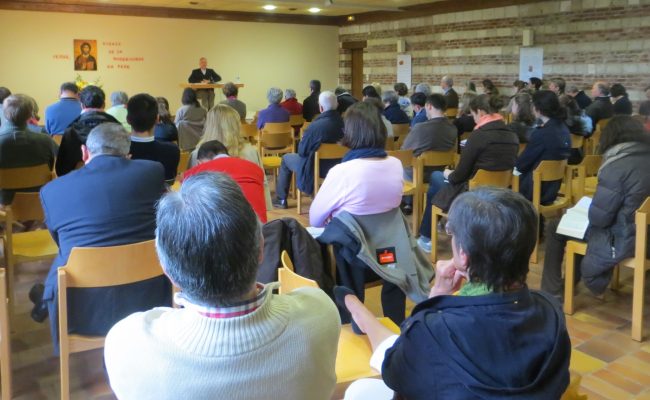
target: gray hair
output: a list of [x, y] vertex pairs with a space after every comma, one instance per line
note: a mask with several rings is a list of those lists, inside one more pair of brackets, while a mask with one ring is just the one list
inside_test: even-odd
[[323, 109], [323, 111], [335, 110], [338, 106], [338, 102], [336, 96], [333, 92], [329, 91], [325, 91], [320, 93], [319, 98], [319, 104]]
[[13, 124], [19, 127], [24, 126], [33, 114], [33, 105], [34, 103], [32, 98], [23, 94], [13, 94], [4, 99], [3, 106], [3, 113], [5, 118]]
[[258, 218], [236, 182], [224, 173], [205, 172], [195, 175], [184, 181], [179, 192], [170, 192], [163, 196], [157, 206], [156, 248], [161, 263], [166, 273], [182, 290], [185, 296], [194, 302], [205, 305], [230, 305], [240, 300], [254, 285], [258, 269], [261, 240], [261, 228]]
[[120, 123], [102, 123], [91, 130], [86, 141], [86, 146], [91, 155], [95, 156], [102, 155], [113, 155], [126, 157], [129, 154], [131, 141], [129, 134]]
[[450, 87], [452, 87], [454, 83], [452, 78], [448, 76], [443, 76], [441, 79], [441, 81], [448, 85]]
[[421, 83], [417, 85], [414, 91], [414, 93], [423, 93], [427, 96], [431, 95], [432, 91], [431, 92], [431, 87], [426, 83]]
[[566, 93], [572, 94], [577, 93], [580, 91], [576, 85], [569, 85], [566, 90]]
[[286, 99], [295, 98], [296, 98], [296, 93], [294, 89], [286, 89], [285, 92], [284, 96]]
[[281, 102], [282, 98], [282, 92], [281, 88], [273, 87], [268, 90], [267, 94], [267, 98], [269, 102], [269, 103], [273, 104], [273, 103], [277, 104]]
[[115, 91], [110, 95], [111, 102], [113, 106], [126, 104], [128, 101], [128, 96], [125, 92], [121, 91]]
[[385, 103], [395, 104], [398, 102], [399, 98], [396, 92], [392, 90], [387, 90], [389, 91], [384, 91], [381, 96], [382, 98], [382, 102]]

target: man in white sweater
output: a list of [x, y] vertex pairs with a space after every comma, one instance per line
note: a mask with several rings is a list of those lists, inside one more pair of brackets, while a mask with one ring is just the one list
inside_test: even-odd
[[262, 254], [263, 242], [258, 218], [235, 182], [224, 174], [202, 173], [186, 179], [179, 192], [166, 194], [158, 204], [156, 240], [159, 257], [166, 274], [181, 290], [175, 300], [183, 309], [157, 308], [146, 312], [133, 314], [115, 325], [108, 334], [105, 345], [105, 360], [112, 389], [120, 400], [143, 399], [330, 399], [336, 382], [335, 363], [340, 326], [337, 308], [321, 289], [302, 288], [285, 295], [273, 295], [274, 284], [264, 285], [254, 282]]

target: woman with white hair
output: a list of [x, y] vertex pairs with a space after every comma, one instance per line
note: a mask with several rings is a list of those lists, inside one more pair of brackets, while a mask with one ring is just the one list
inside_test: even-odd
[[128, 101], [128, 96], [125, 92], [121, 91], [115, 91], [110, 96], [112, 107], [106, 110], [106, 113], [116, 118], [128, 132], [131, 132], [131, 127], [127, 120], [127, 112], [126, 105]]
[[273, 87], [267, 91], [267, 98], [269, 102], [269, 106], [265, 109], [259, 111], [257, 125], [258, 129], [262, 129], [267, 122], [273, 123], [282, 122], [289, 122], [290, 113], [280, 106], [283, 94], [281, 88]]
[[283, 108], [291, 115], [302, 115], [303, 109], [302, 103], [301, 105], [296, 98], [296, 93], [294, 89], [286, 89], [284, 96], [286, 100], [279, 104]]

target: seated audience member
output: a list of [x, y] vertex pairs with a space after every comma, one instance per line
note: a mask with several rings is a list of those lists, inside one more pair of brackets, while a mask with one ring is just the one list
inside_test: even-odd
[[[426, 113], [428, 120], [413, 127], [404, 142], [401, 148], [403, 150], [412, 150], [415, 158], [427, 151], [446, 151], [455, 147], [457, 140], [457, 132], [456, 128], [448, 119], [445, 115], [446, 105], [444, 96], [436, 93], [428, 96], [425, 105]], [[409, 181], [413, 181], [413, 173], [412, 168], [404, 169], [404, 178]], [[432, 170], [425, 168], [425, 175], [431, 174]]]
[[632, 115], [633, 110], [632, 104], [629, 99], [626, 90], [624, 86], [618, 83], [611, 85], [610, 92], [610, 99], [613, 105], [613, 115]]
[[267, 93], [267, 98], [269, 102], [269, 106], [265, 109], [259, 111], [257, 125], [258, 129], [262, 129], [267, 122], [274, 123], [289, 122], [290, 116], [289, 112], [282, 108], [279, 103], [282, 99], [282, 89], [273, 87]]
[[46, 133], [45, 127], [40, 125], [39, 107], [35, 99], [31, 96], [27, 96], [29, 100], [32, 104], [32, 114], [30, 118], [27, 123], [28, 129], [33, 132], [40, 133]]
[[311, 80], [309, 84], [310, 88], [310, 95], [304, 99], [303, 104], [303, 118], [307, 121], [311, 121], [316, 115], [320, 113], [319, 108], [319, 97], [321, 90], [321, 82], [318, 80]]
[[45, 128], [47, 133], [51, 135], [63, 134], [64, 130], [81, 114], [81, 105], [79, 101], [79, 90], [77, 86], [74, 82], [66, 82], [61, 85], [60, 90], [59, 101], [47, 107], [45, 111]]
[[644, 127], [647, 132], [650, 133], [650, 100], [641, 103], [639, 107], [639, 114], [643, 117], [644, 123]]
[[380, 113], [382, 121], [386, 129], [387, 135], [387, 140], [395, 140], [394, 136], [393, 127], [391, 123], [383, 114], [384, 109], [384, 105], [379, 98], [372, 97], [367, 97], [362, 101], [371, 104], [377, 108]]
[[140, 159], [156, 161], [162, 164], [165, 170], [165, 179], [167, 183], [173, 184], [176, 178], [178, 165], [180, 156], [180, 150], [175, 144], [166, 142], [156, 141], [154, 137], [153, 132], [158, 116], [158, 103], [155, 98], [147, 94], [139, 94], [134, 96], [128, 101], [127, 108], [127, 121], [131, 125], [132, 129], [130, 151], [131, 158], [135, 160]]
[[426, 95], [424, 96], [428, 96], [432, 94], [432, 91], [430, 85], [426, 83], [421, 83], [417, 84], [414, 90], [414, 93], [422, 93]]
[[362, 100], [364, 100], [367, 98], [375, 98], [381, 101], [381, 98], [376, 89], [371, 85], [367, 85], [369, 86], [365, 86], [362, 90]]
[[403, 184], [402, 177], [402, 163], [394, 157], [388, 157], [385, 151], [386, 132], [378, 111], [372, 104], [361, 102], [349, 108], [344, 121], [344, 132], [341, 144], [351, 149], [339, 164], [330, 169], [310, 208], [310, 225], [317, 227], [323, 227], [327, 221], [343, 211], [356, 215], [366, 215], [383, 213], [398, 207], [401, 201]]
[[586, 115], [592, 119], [594, 131], [595, 130], [598, 122], [602, 119], [612, 118], [614, 111], [613, 106], [610, 100], [609, 93], [609, 86], [604, 82], [595, 82], [592, 88], [591, 93], [594, 98], [593, 101], [585, 110]]
[[499, 92], [495, 85], [494, 84], [490, 79], [484, 79], [482, 82], [483, 90], [484, 94], [487, 94], [493, 96], [499, 96]]
[[[0, 169], [26, 167], [47, 164], [51, 169], [54, 163], [56, 146], [54, 142], [49, 136], [30, 131], [26, 123], [32, 115], [32, 99], [25, 95], [17, 94], [8, 96], [2, 104], [4, 122], [0, 128]], [[0, 206], [12, 204], [15, 190], [0, 190]], [[37, 191], [39, 188], [23, 188], [27, 191]]]
[[226, 174], [232, 178], [240, 187], [244, 195], [260, 219], [262, 223], [266, 223], [267, 219], [264, 189], [264, 181], [265, 177], [263, 169], [259, 165], [241, 158], [229, 156], [227, 148], [220, 141], [215, 140], [205, 142], [199, 147], [197, 157], [199, 164], [183, 173], [183, 180], [202, 172], [221, 172]]
[[454, 83], [452, 78], [448, 76], [443, 76], [440, 83], [444, 96], [446, 102], [447, 108], [453, 108], [457, 109], [459, 104], [459, 97], [457, 93], [453, 88]]
[[161, 264], [165, 272], [181, 291], [175, 297], [175, 302], [185, 308], [159, 308], [132, 315], [116, 324], [107, 336], [104, 353], [110, 384], [117, 397], [124, 400], [150, 398], [161, 399], [261, 399], [268, 398], [329, 400], [336, 386], [335, 363], [340, 326], [337, 308], [322, 290], [315, 288], [301, 288], [284, 295], [272, 294], [278, 285], [256, 283], [255, 279], [263, 253], [262, 230], [257, 217], [236, 183], [225, 174], [203, 173], [186, 179], [179, 192], [171, 192], [163, 197], [157, 208], [156, 245]]
[[516, 133], [520, 143], [528, 143], [530, 132], [533, 128], [536, 119], [532, 110], [532, 97], [527, 93], [519, 93], [512, 98], [511, 105], [512, 122], [507, 125], [507, 128]]
[[155, 97], [158, 104], [158, 121], [154, 128], [154, 139], [163, 142], [173, 142], [178, 141], [178, 131], [172, 120], [167, 99], [163, 97]]
[[530, 85], [533, 89], [534, 87], [534, 91], [538, 91], [542, 88], [543, 84], [543, 82], [540, 78], [534, 77], [532, 77], [529, 79]]
[[182, 94], [181, 102], [183, 105], [177, 110], [174, 122], [178, 131], [178, 143], [182, 151], [193, 150], [196, 146], [203, 134], [207, 111], [203, 108], [199, 102], [196, 91], [191, 88], [185, 88]]
[[410, 120], [404, 111], [402, 111], [398, 102], [399, 99], [397, 93], [394, 91], [388, 90], [390, 91], [385, 91], [382, 95], [382, 101], [384, 104], [384, 108], [383, 115], [393, 124], [410, 124]]
[[[46, 224], [59, 248], [46, 279], [42, 301], [37, 303], [32, 311], [32, 318], [42, 323], [49, 313], [51, 331], [56, 353], [58, 346], [57, 268], [65, 265], [73, 247], [101, 247], [121, 245], [146, 241], [154, 238], [155, 224], [155, 204], [165, 190], [163, 166], [159, 163], [147, 160], [131, 160], [128, 156], [130, 144], [129, 135], [119, 123], [105, 123], [97, 126], [91, 131], [82, 147], [84, 166], [45, 185], [40, 192]], [[158, 306], [171, 304], [171, 286], [166, 278], [162, 277], [143, 282], [106, 288], [74, 289], [74, 303], [68, 302], [68, 325], [71, 332], [88, 335], [104, 336], [116, 322], [134, 312]], [[35, 294], [39, 284], [30, 291], [30, 297], [39, 298]]]
[[398, 103], [402, 111], [404, 111], [409, 118], [413, 118], [413, 108], [410, 100], [407, 96], [408, 92], [408, 88], [405, 83], [400, 82], [395, 84], [394, 87], [395, 92], [398, 94]]
[[427, 96], [422, 93], [414, 93], [410, 99], [414, 113], [414, 117], [411, 121], [411, 128], [413, 128], [416, 124], [428, 121], [425, 106]]
[[566, 81], [562, 78], [560, 77], [550, 78], [548, 89], [554, 93], [558, 96], [560, 96], [564, 94], [566, 85]]
[[127, 120], [127, 112], [126, 105], [129, 99], [127, 94], [122, 91], [116, 91], [111, 94], [111, 99], [112, 107], [106, 110], [106, 113], [114, 117], [123, 125], [127, 132], [131, 132], [131, 126]]
[[[484, 94], [476, 97], [469, 103], [470, 111], [476, 123], [475, 129], [467, 140], [455, 170], [435, 171], [431, 173], [424, 214], [420, 228], [418, 244], [425, 252], [431, 252], [431, 241], [432, 203], [446, 211], [456, 195], [467, 190], [469, 181], [479, 169], [491, 171], [500, 171], [512, 169], [516, 161], [518, 150], [518, 140], [515, 133], [507, 128], [499, 111], [503, 106], [503, 101], [498, 97]], [[440, 192], [440, 196], [435, 196]]]
[[[309, 195], [313, 193], [314, 185], [314, 155], [322, 143], [337, 143], [343, 136], [343, 120], [340, 114], [336, 111], [337, 105], [336, 95], [329, 91], [320, 93], [319, 100], [319, 109], [321, 113], [307, 128], [302, 139], [299, 144], [297, 154], [287, 154], [283, 156], [277, 181], [276, 196], [273, 202], [273, 206], [283, 209], [288, 209], [287, 198], [290, 185], [292, 172], [296, 174], [296, 183], [297, 189]], [[320, 176], [324, 177], [332, 166], [338, 162], [332, 160], [325, 160], [320, 163]]]
[[521, 91], [526, 90], [527, 90], [528, 83], [520, 80], [516, 80], [513, 82], [513, 86], [515, 90], [515, 95], [520, 93]]
[[566, 89], [566, 94], [574, 98], [581, 110], [585, 110], [592, 102], [591, 98], [585, 94], [583, 90], [579, 90], [576, 85], [571, 85]]
[[[198, 166], [198, 147], [209, 141], [217, 140], [226, 147], [230, 156], [239, 158], [250, 161], [263, 169], [263, 163], [257, 148], [252, 145], [247, 138], [242, 136], [241, 127], [241, 123], [238, 117], [236, 110], [229, 106], [224, 104], [218, 104], [209, 111], [207, 116], [204, 134], [198, 143], [197, 148], [191, 153], [190, 160], [190, 167]], [[267, 211], [273, 209], [268, 180], [264, 174], [264, 190]]]
[[235, 109], [239, 113], [241, 121], [245, 121], [247, 112], [246, 104], [237, 98], [238, 94], [238, 88], [233, 82], [229, 82], [223, 85], [222, 91], [226, 99], [219, 104], [226, 104]]
[[55, 166], [56, 174], [60, 177], [70, 172], [83, 165], [81, 146], [85, 144], [88, 135], [93, 128], [104, 123], [120, 123], [114, 117], [104, 112], [105, 102], [105, 95], [102, 89], [96, 86], [90, 85], [83, 88], [79, 94], [82, 112], [65, 130], [59, 148]]
[[[569, 129], [565, 123], [566, 111], [560, 104], [556, 94], [547, 90], [540, 90], [533, 95], [533, 111], [536, 117], [541, 123], [532, 130], [527, 146], [516, 162], [516, 168], [521, 173], [520, 180], [520, 191], [528, 200], [532, 200], [533, 190], [533, 170], [544, 160], [564, 160], [569, 157], [571, 143]], [[541, 204], [545, 205], [555, 202], [562, 180], [550, 182], [543, 182], [541, 189]]]
[[4, 87], [0, 87], [0, 126], [5, 123], [6, 119], [5, 121], [3, 110], [3, 105], [2, 105], [5, 99], [11, 95], [11, 91], [8, 88]]
[[[457, 133], [459, 138], [465, 133], [473, 132], [476, 123], [472, 114], [470, 106], [471, 102], [478, 96], [476, 92], [470, 91], [466, 91], [461, 97], [459, 104], [459, 110], [456, 118], [453, 122], [457, 129]], [[459, 141], [459, 147], [461, 144], [459, 139]]]
[[296, 98], [296, 94], [295, 90], [291, 89], [285, 89], [285, 101], [281, 102], [280, 106], [287, 111], [291, 115], [302, 115], [302, 104], [300, 104]]
[[[571, 135], [586, 137], [590, 136], [593, 129], [591, 125], [592, 123], [591, 118], [587, 117], [579, 107], [574, 98], [568, 95], [564, 94], [559, 96], [560, 106], [565, 109], [567, 115], [565, 122]], [[574, 165], [579, 164], [582, 160], [584, 155], [583, 154], [582, 148], [571, 148], [570, 155], [568, 161], [569, 165]]]
[[359, 101], [351, 95], [347, 90], [341, 87], [337, 87], [335, 90], [335, 94], [337, 98], [338, 105], [337, 110], [342, 116], [348, 108], [355, 103]]
[[[640, 122], [628, 116], [616, 116], [604, 127], [600, 140], [600, 146], [603, 156], [603, 162], [598, 174], [598, 183], [588, 212], [589, 226], [585, 238], [587, 245], [586, 255], [577, 262], [576, 277], [583, 280], [588, 289], [598, 296], [606, 290], [611, 279], [614, 266], [624, 259], [635, 256], [635, 212], [650, 194], [650, 170], [646, 168], [650, 153], [649, 139]], [[567, 239], [576, 240], [556, 233], [559, 220], [554, 220], [547, 224], [545, 257], [541, 289], [560, 298], [563, 294], [564, 281], [561, 270]]]
[[[366, 379], [355, 382], [347, 389], [345, 399], [392, 398], [420, 399], [463, 399], [478, 398], [559, 399], [570, 383], [569, 365], [571, 346], [564, 315], [558, 303], [546, 294], [528, 289], [526, 282], [529, 266], [529, 259], [536, 242], [536, 212], [529, 202], [507, 189], [481, 188], [461, 195], [455, 200], [449, 212], [446, 228], [451, 236], [452, 259], [437, 262], [436, 278], [428, 299], [415, 306], [411, 315], [402, 325], [402, 334], [396, 335], [378, 322], [376, 318], [355, 296], [336, 287], [337, 302], [345, 304], [360, 329], [367, 334], [373, 350], [371, 365], [380, 371], [383, 381]], [[382, 391], [383, 396], [366, 397], [373, 391]]]

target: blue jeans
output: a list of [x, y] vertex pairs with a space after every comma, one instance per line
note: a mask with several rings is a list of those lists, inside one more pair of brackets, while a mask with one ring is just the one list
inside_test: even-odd
[[445, 179], [442, 171], [435, 171], [431, 173], [429, 184], [429, 188], [427, 192], [424, 215], [420, 227], [420, 235], [428, 239], [431, 235], [431, 231], [432, 207], [431, 203], [433, 198], [444, 186], [449, 184]]

